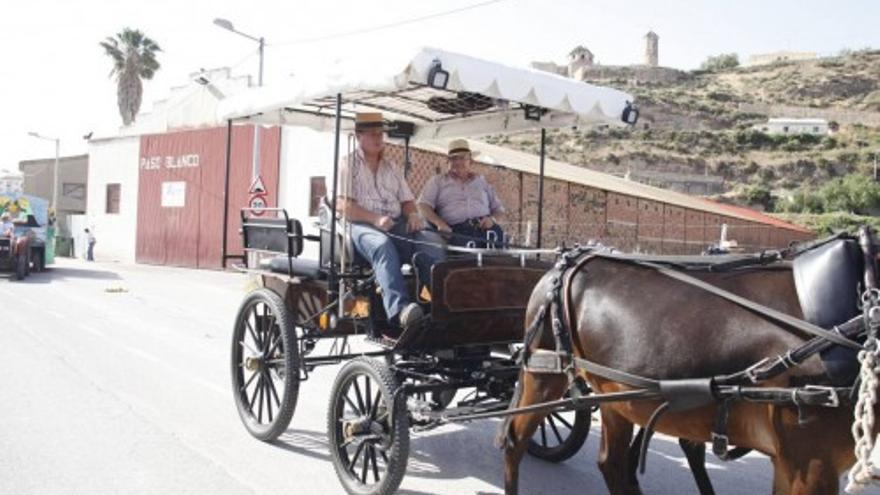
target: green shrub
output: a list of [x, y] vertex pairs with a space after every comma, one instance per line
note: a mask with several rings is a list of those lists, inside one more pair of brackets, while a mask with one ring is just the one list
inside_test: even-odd
[[745, 192], [744, 197], [748, 204], [753, 205], [761, 205], [764, 209], [769, 211], [773, 209], [773, 198], [770, 189], [766, 185], [761, 184], [757, 185], [753, 185], [748, 187]]
[[715, 71], [735, 68], [739, 66], [739, 61], [737, 53], [729, 53], [709, 57], [701, 64], [700, 69], [706, 71]]

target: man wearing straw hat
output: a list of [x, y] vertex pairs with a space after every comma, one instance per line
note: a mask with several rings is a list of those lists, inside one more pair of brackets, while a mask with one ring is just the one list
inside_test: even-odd
[[480, 247], [484, 247], [488, 232], [499, 244], [503, 243], [503, 232], [497, 221], [504, 215], [505, 210], [493, 188], [484, 177], [473, 172], [471, 168], [472, 158], [476, 153], [471, 150], [468, 141], [463, 139], [451, 140], [448, 146], [449, 169], [447, 173], [434, 176], [426, 184], [421, 193], [419, 200], [419, 208], [423, 216], [442, 232], [452, 233], [450, 244], [463, 246], [473, 241]]
[[420, 285], [430, 286], [430, 270], [432, 265], [445, 257], [442, 239], [433, 232], [423, 231], [425, 224], [415, 204], [415, 198], [404, 177], [400, 168], [388, 162], [384, 156], [384, 121], [381, 113], [357, 113], [355, 123], [356, 149], [353, 157], [342, 167], [338, 197], [342, 214], [351, 222], [352, 241], [358, 253], [371, 264], [382, 291], [383, 302], [389, 321], [407, 328], [422, 318], [423, 312], [408, 290], [401, 271], [401, 264], [413, 260], [418, 273]]

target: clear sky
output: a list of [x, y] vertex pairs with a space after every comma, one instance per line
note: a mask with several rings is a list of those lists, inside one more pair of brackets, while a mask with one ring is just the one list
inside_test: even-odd
[[239, 30], [267, 38], [265, 83], [307, 70], [322, 58], [346, 56], [382, 57], [385, 52], [413, 52], [419, 46], [434, 46], [524, 67], [532, 60], [563, 62], [569, 50], [580, 43], [591, 49], [600, 63], [610, 65], [638, 63], [643, 61], [645, 32], [653, 29], [660, 37], [660, 65], [693, 69], [709, 55], [736, 51], [744, 61], [751, 54], [782, 50], [805, 51], [833, 54], [844, 48], [880, 47], [880, 0], [741, 0], [737, 1], [633, 0], [500, 0], [477, 8], [373, 32], [320, 41], [307, 40], [412, 19], [488, 1], [482, 0], [415, 1], [411, 0], [352, 1], [176, 0], [32, 0], [5, 3], [0, 21], [0, 167], [16, 171], [19, 160], [54, 156], [53, 144], [27, 136], [28, 130], [61, 138], [61, 155], [86, 152], [83, 135], [91, 131], [112, 129], [122, 123], [116, 107], [116, 83], [108, 78], [111, 62], [97, 43], [125, 27], [139, 28], [161, 45], [161, 69], [153, 80], [146, 82], [142, 110], [149, 110], [153, 100], [164, 98], [170, 86], [186, 84], [188, 74], [202, 68], [233, 66], [236, 74], [257, 74], [256, 44], [212, 25], [215, 16], [230, 19]]

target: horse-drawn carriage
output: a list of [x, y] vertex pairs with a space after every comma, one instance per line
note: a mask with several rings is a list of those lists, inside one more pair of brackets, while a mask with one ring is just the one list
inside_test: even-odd
[[[700, 441], [714, 440], [716, 453], [726, 457], [728, 442], [785, 458], [790, 452], [771, 450], [732, 420], [728, 439], [728, 419], [758, 414], [739, 403], [769, 404], [783, 411], [835, 407], [846, 391], [835, 384], [783, 381], [794, 367], [816, 368], [810, 358], [836, 345], [877, 355], [874, 335], [880, 322], [880, 292], [865, 277], [864, 319], [852, 318], [852, 307], [834, 314], [835, 331], [804, 321], [807, 306], [799, 305], [785, 253], [706, 258], [628, 257], [592, 244], [565, 251], [498, 247], [450, 248], [452, 257], [432, 267], [428, 318], [402, 331], [385, 318], [372, 271], [352, 251], [345, 224], [335, 216], [342, 127], [357, 111], [382, 110], [408, 146], [408, 140], [542, 128], [541, 191], [543, 187], [543, 128], [588, 124], [626, 125], [638, 119], [629, 95], [533, 71], [514, 69], [436, 50], [424, 50], [393, 78], [333, 82], [330, 88], [309, 85], [280, 95], [269, 91], [225, 102], [222, 111], [231, 132], [233, 121], [278, 123], [336, 130], [332, 185], [316, 233], [305, 233], [301, 222], [280, 209], [242, 210], [243, 269], [253, 275], [258, 287], [247, 295], [234, 322], [231, 368], [235, 401], [245, 428], [259, 440], [274, 440], [286, 429], [294, 413], [299, 385], [316, 366], [344, 363], [333, 385], [327, 420], [331, 457], [340, 480], [348, 493], [393, 493], [406, 470], [410, 428], [428, 429], [448, 422], [507, 416], [499, 439], [506, 449], [506, 490], [515, 493], [518, 460], [524, 451], [547, 460], [562, 461], [577, 452], [589, 432], [591, 410], [603, 405], [603, 471], [612, 493], [638, 493], [631, 474], [633, 452], [642, 459], [653, 429]], [[701, 338], [694, 323], [711, 321], [718, 336], [753, 325], [763, 338], [740, 349], [720, 339], [710, 347], [734, 356], [692, 355]], [[776, 487], [807, 486], [806, 493], [822, 492], [794, 470], [793, 481], [780, 478], [778, 463]], [[647, 432], [634, 452], [630, 443], [632, 422], [646, 425]], [[645, 296], [635, 279], [657, 289], [653, 301], [632, 301], [631, 295]], [[690, 312], [671, 309], [671, 296], [691, 298]], [[782, 418], [759, 432], [783, 446], [773, 432], [789, 419]], [[301, 259], [305, 243], [318, 243], [318, 260]], [[693, 313], [702, 303], [717, 310], [707, 318]], [[682, 346], [659, 345], [645, 334], [655, 324], [658, 340]], [[617, 417], [609, 404], [633, 404]], [[868, 334], [866, 346], [849, 339]], [[617, 328], [626, 321], [639, 323], [624, 331]], [[800, 271], [815, 282], [817, 270]], [[875, 269], [872, 256], [862, 270]], [[600, 346], [591, 331], [605, 336]]]
[[[371, 268], [354, 254], [344, 223], [335, 219], [336, 179], [330, 194], [321, 205], [322, 218], [315, 234], [304, 234], [301, 222], [280, 209], [243, 210], [241, 214], [245, 269], [256, 277], [258, 288], [246, 296], [235, 322], [232, 350], [232, 373], [237, 407], [248, 432], [262, 440], [273, 440], [287, 428], [296, 406], [298, 385], [318, 365], [345, 363], [335, 382], [328, 411], [328, 433], [334, 465], [342, 483], [350, 493], [390, 493], [396, 490], [406, 470], [409, 428], [428, 429], [454, 419], [508, 409], [520, 370], [515, 347], [522, 342], [525, 309], [534, 286], [552, 264], [553, 250], [515, 249], [496, 241], [486, 248], [450, 247], [450, 258], [433, 266], [427, 317], [418, 325], [403, 330], [387, 322]], [[330, 94], [300, 95], [272, 109], [252, 108], [244, 120], [259, 120], [268, 113], [277, 116], [277, 122], [323, 128], [335, 119], [337, 139], [333, 176], [339, 172], [339, 129], [356, 111], [381, 110], [398, 131], [409, 129], [405, 140], [431, 137], [574, 125], [626, 125], [638, 118], [628, 95], [539, 72], [514, 69], [436, 50], [423, 50], [389, 86], [341, 86]], [[529, 448], [533, 455], [552, 461], [562, 461], [577, 452], [590, 430], [590, 411], [557, 411], [547, 417]], [[300, 258], [305, 243], [319, 243], [319, 260]], [[320, 342], [333, 342], [325, 353], [314, 352]], [[461, 389], [471, 390], [466, 397], [455, 395]]]

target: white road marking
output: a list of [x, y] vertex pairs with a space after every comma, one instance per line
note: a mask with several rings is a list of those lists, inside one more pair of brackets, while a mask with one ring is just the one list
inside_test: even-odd
[[201, 378], [196, 377], [192, 377], [192, 380], [196, 383], [203, 386], [212, 391], [224, 396], [228, 395], [229, 391], [224, 389], [221, 387], [215, 384]]

